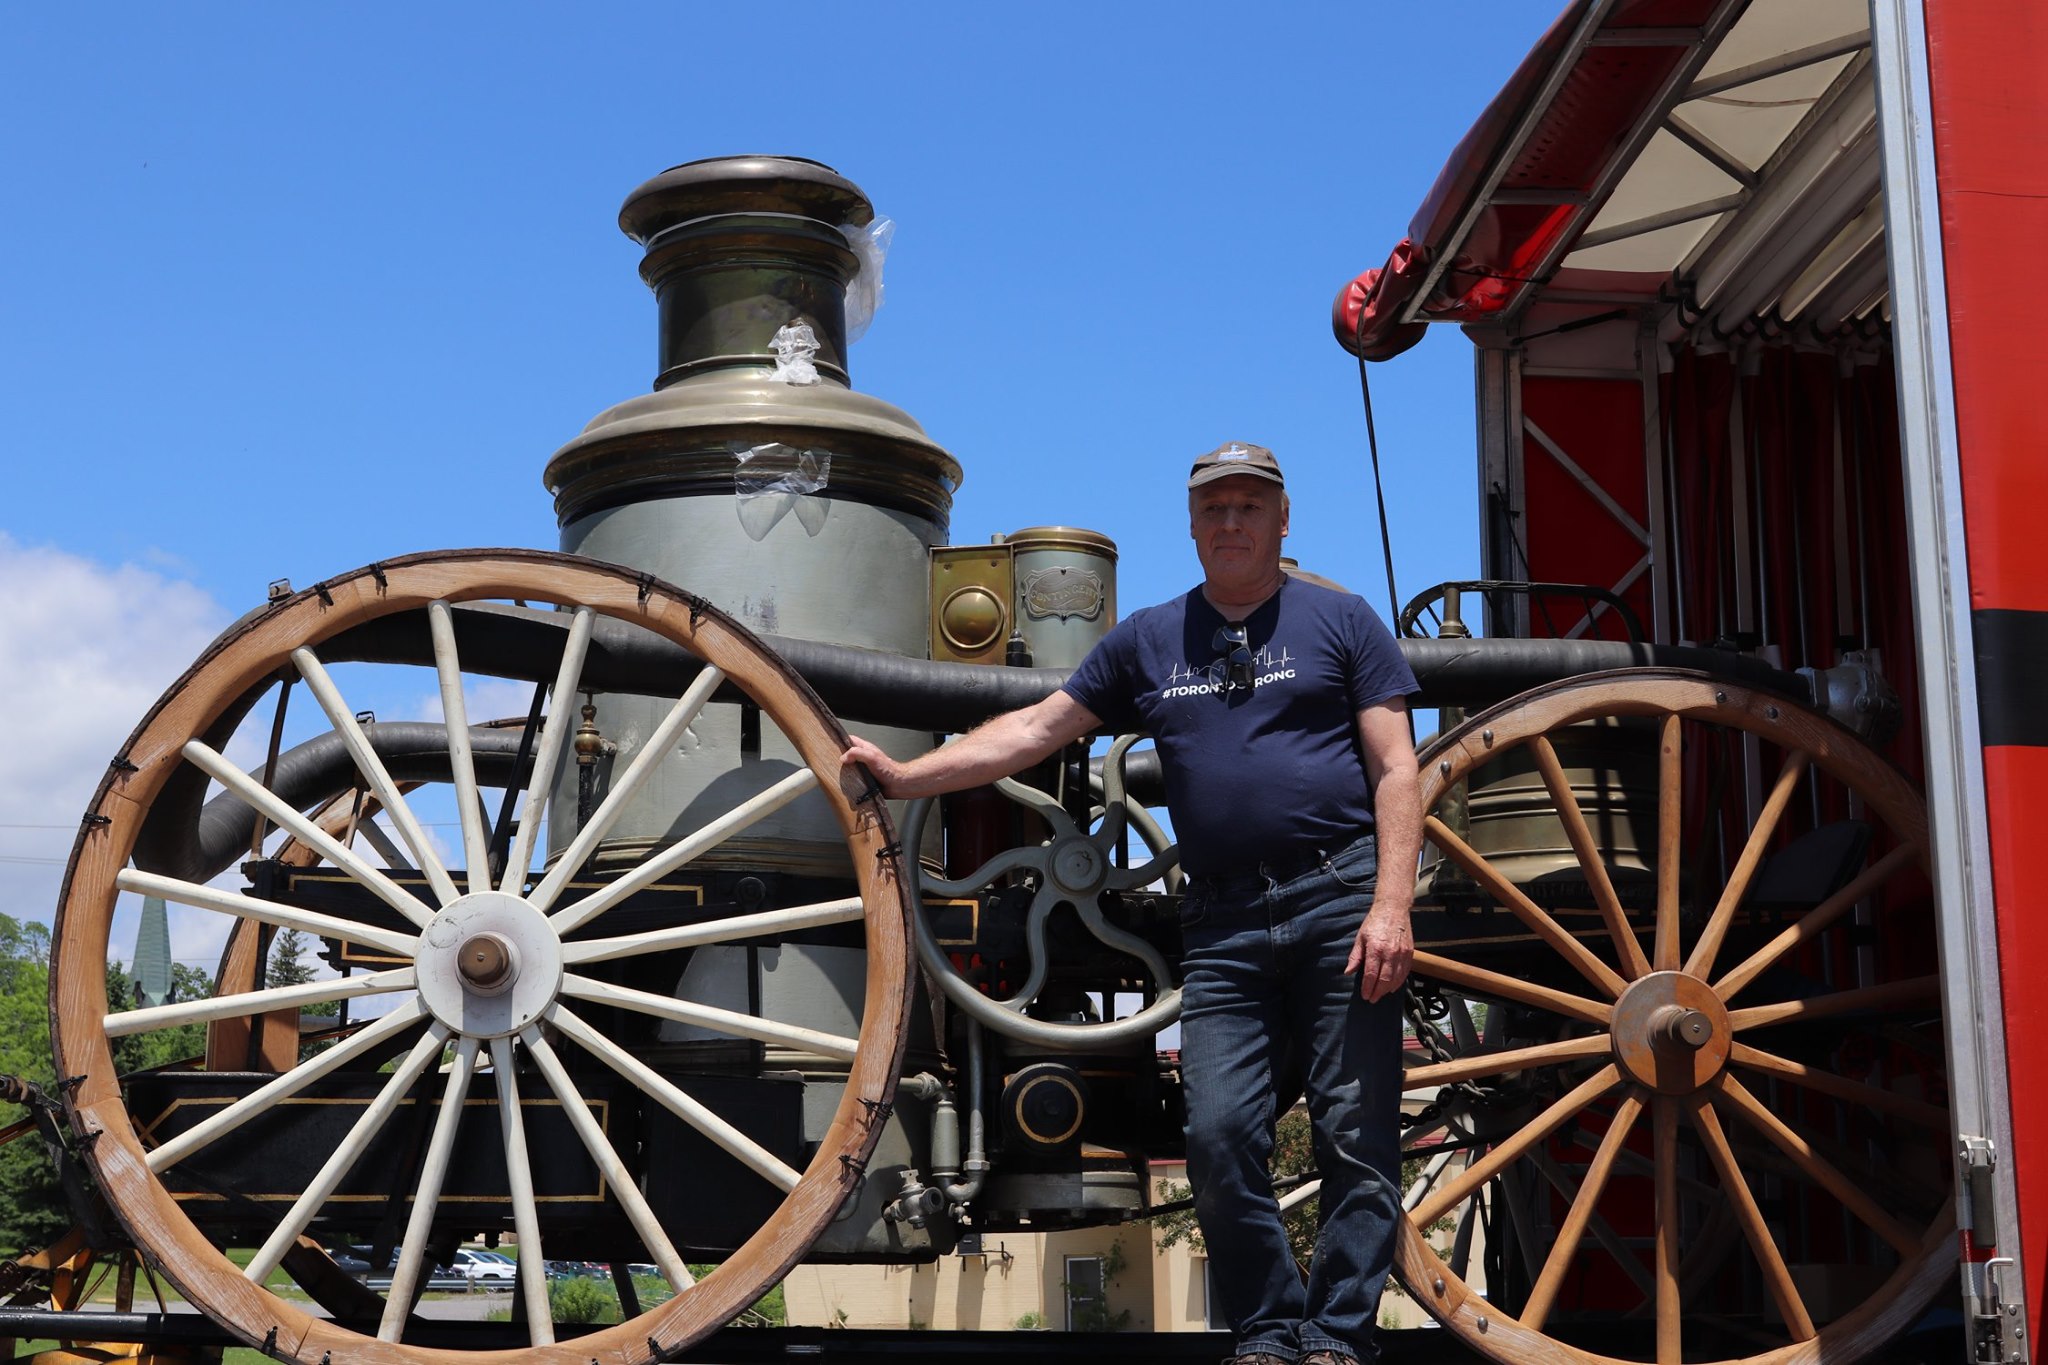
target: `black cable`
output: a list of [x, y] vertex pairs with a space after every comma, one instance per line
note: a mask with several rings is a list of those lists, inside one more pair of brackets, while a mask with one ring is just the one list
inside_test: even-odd
[[[1508, 535], [1512, 547], [1521, 563], [1525, 580], [1529, 578], [1531, 570], [1527, 555], [1513, 524], [1515, 515], [1508, 509], [1506, 490], [1497, 479], [1491, 487], [1501, 519], [1501, 523]], [[1545, 627], [1552, 638], [1562, 638], [1548, 612], [1547, 602], [1542, 595], [1532, 594], [1532, 599], [1542, 616]]]
[[1366, 309], [1361, 302], [1355, 336], [1355, 345], [1368, 439], [1376, 502], [1381, 533], [1390, 606], [1389, 624], [1399, 619], [1400, 604], [1396, 586], [1390, 534], [1381, 479], [1380, 463], [1364, 348]]

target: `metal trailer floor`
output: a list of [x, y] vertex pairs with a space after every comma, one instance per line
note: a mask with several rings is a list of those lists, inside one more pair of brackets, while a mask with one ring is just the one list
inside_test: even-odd
[[[1221, 1333], [952, 1332], [809, 1328], [729, 1328], [665, 1359], [699, 1365], [864, 1365], [898, 1361], [1000, 1360], [1003, 1365], [1087, 1365], [1114, 1360], [1119, 1365], [1218, 1365], [1229, 1353], [1229, 1338]], [[84, 1319], [89, 1319], [94, 1338], [175, 1345], [224, 1346], [240, 1344], [208, 1319], [193, 1313], [66, 1313], [43, 1309], [0, 1308], [0, 1337], [23, 1339], [76, 1337]], [[1958, 1314], [1937, 1312], [1863, 1365], [1953, 1365], [1968, 1358]], [[1461, 1365], [1482, 1360], [1447, 1333], [1426, 1328], [1380, 1333], [1380, 1365]], [[506, 1323], [431, 1323], [408, 1332], [408, 1340], [424, 1346], [514, 1349], [527, 1343], [523, 1327]], [[1608, 1354], [1634, 1333], [1632, 1325], [1617, 1324], [1615, 1332], [1596, 1331], [1578, 1344]], [[1744, 1354], [1738, 1347], [1725, 1353], [1731, 1358]]]

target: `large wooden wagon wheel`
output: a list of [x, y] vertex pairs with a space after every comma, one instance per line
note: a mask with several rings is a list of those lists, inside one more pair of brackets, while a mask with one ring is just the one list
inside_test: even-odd
[[[53, 946], [53, 1037], [70, 1120], [101, 1189], [143, 1253], [203, 1312], [279, 1359], [414, 1362], [646, 1362], [668, 1354], [722, 1326], [783, 1276], [856, 1189], [894, 1093], [909, 1002], [907, 904], [884, 805], [841, 781], [844, 732], [792, 671], [728, 617], [687, 594], [611, 565], [541, 552], [479, 550], [422, 555], [369, 567], [283, 601], [220, 639], [143, 720], [96, 796], [68, 868]], [[529, 872], [569, 725], [543, 728], [522, 818], [499, 884], [489, 884], [486, 830], [466, 746], [465, 681], [450, 604], [505, 600], [556, 604], [571, 616], [554, 685], [557, 715], [569, 715], [598, 614], [657, 633], [707, 662], [546, 873]], [[110, 921], [121, 890], [378, 949], [410, 964], [336, 979], [111, 1014], [103, 985]], [[139, 1132], [114, 1071], [107, 1036], [346, 998], [363, 1001], [368, 1020], [348, 1037], [162, 1143]], [[530, 1345], [497, 1352], [430, 1347], [406, 1339], [466, 1101], [473, 1107], [491, 1091], [505, 1188], [519, 1244], [520, 1296]], [[261, 809], [395, 913], [380, 924], [342, 918], [129, 868], [138, 830], [168, 780], [189, 764]], [[766, 1149], [587, 1022], [593, 1008], [621, 1009], [844, 1059], [849, 1076], [831, 1125], [802, 1170]], [[840, 1037], [614, 985], [587, 975], [588, 964], [837, 924], [865, 924], [865, 1007], [858, 1037]], [[557, 1343], [543, 1268], [546, 1233], [519, 1102], [522, 1088], [559, 1107], [639, 1242], [677, 1293], [629, 1321]], [[318, 650], [337, 633], [391, 613], [421, 613], [430, 631], [449, 733], [466, 870], [451, 871], [363, 737]], [[222, 758], [217, 722], [285, 669], [311, 687], [424, 873], [430, 896], [416, 896]], [[373, 1336], [318, 1317], [262, 1288], [400, 1105], [439, 1106], [419, 1165], [393, 1278]], [[775, 810], [815, 790], [832, 807], [847, 841], [858, 897], [603, 938], [600, 916]], [[580, 1093], [569, 1062], [613, 1072], [782, 1194], [774, 1215], [714, 1271], [697, 1281]], [[379, 1081], [373, 1097], [294, 1202], [272, 1211], [269, 1233], [246, 1268], [235, 1265], [186, 1215], [162, 1176], [342, 1069], [365, 1069]], [[678, 755], [679, 739], [722, 682], [742, 690], [787, 739], [800, 761], [770, 786], [602, 889], [574, 900], [563, 893], [630, 798]]]
[[[1461, 1055], [1409, 1068], [1406, 1089], [1465, 1086], [1479, 1097], [1515, 1095], [1514, 1125], [1455, 1155], [1425, 1161], [1432, 1181], [1412, 1193], [1396, 1269], [1415, 1298], [1472, 1347], [1497, 1360], [1703, 1360], [1726, 1356], [1774, 1365], [1854, 1359], [1910, 1326], [1956, 1260], [1938, 1043], [1939, 998], [1927, 921], [1925, 812], [1917, 793], [1897, 771], [1832, 722], [1784, 700], [1690, 673], [1637, 670], [1580, 678], [1533, 691], [1468, 720], [1422, 755], [1427, 838], [1514, 927], [1511, 952], [1418, 951], [1417, 980], [1486, 1007], [1484, 1032], [1463, 1025]], [[1548, 792], [1592, 905], [1540, 905], [1446, 821], [1446, 797], [1505, 762], [1523, 764]], [[1475, 1293], [1431, 1240], [1494, 1181], [1519, 1170], [1524, 1191], [1550, 1176], [1557, 1218], [1520, 1283]], [[1593, 827], [1619, 820], [1611, 791], [1573, 792], [1570, 728], [1613, 721], [1637, 728], [1654, 751], [1654, 810], [1642, 821], [1648, 878], [1614, 876]], [[1758, 905], [1758, 872], [1787, 842], [1794, 802], [1802, 814], [1845, 810], [1870, 831], [1820, 893], [1802, 905]], [[1765, 775], [1754, 823], [1724, 830], [1725, 847], [1702, 850], [1700, 807], [1741, 806], [1740, 789], [1702, 780], [1713, 756], [1740, 758], [1746, 744]], [[1694, 1239], [1733, 1216], [1740, 1252], [1698, 1269], [1686, 1260]], [[1637, 1299], [1573, 1318], [1574, 1299], [1601, 1270]], [[1591, 1158], [1561, 1177], [1554, 1153], [1574, 1141]], [[1785, 1244], [1795, 1226], [1809, 1245]]]

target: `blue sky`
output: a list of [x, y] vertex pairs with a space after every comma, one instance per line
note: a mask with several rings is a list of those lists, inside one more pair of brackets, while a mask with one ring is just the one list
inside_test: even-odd
[[[1436, 6], [972, 5], [10, 7], [0, 13], [0, 163], [11, 211], [0, 217], [0, 444], [7, 472], [0, 521], [0, 911], [46, 918], [74, 824], [100, 768], [158, 691], [275, 577], [306, 583], [381, 557], [446, 546], [556, 544], [541, 467], [598, 410], [645, 390], [654, 368], [654, 310], [614, 216], [627, 190], [675, 162], [742, 151], [797, 153], [837, 166], [897, 223], [884, 308], [850, 358], [856, 386], [909, 410], [967, 469], [952, 517], [955, 543], [1046, 522], [1090, 526], [1118, 541], [1126, 607], [1183, 591], [1197, 576], [1178, 484], [1192, 455], [1234, 438], [1278, 451], [1296, 495], [1292, 554], [1385, 606], [1355, 365], [1329, 338], [1330, 298], [1353, 273], [1384, 261], [1457, 140], [1555, 13], [1555, 3], [1465, 0]], [[1478, 571], [1470, 345], [1448, 328], [1373, 375], [1401, 595]]]

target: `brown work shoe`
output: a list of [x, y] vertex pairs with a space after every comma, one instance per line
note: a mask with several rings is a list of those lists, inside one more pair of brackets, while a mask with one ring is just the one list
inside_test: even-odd
[[1299, 1358], [1297, 1365], [1359, 1365], [1357, 1359], [1348, 1354], [1330, 1349], [1319, 1349], [1308, 1353]]

